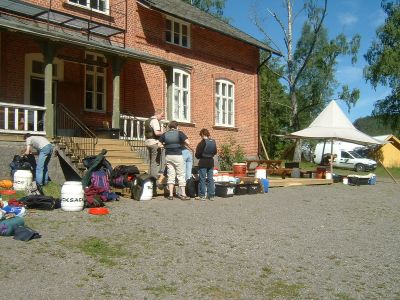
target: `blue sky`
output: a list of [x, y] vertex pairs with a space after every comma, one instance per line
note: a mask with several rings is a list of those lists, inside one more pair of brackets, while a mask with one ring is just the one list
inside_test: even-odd
[[[390, 91], [384, 87], [378, 87], [375, 91], [370, 84], [365, 81], [362, 74], [364, 66], [367, 64], [363, 56], [367, 51], [375, 37], [375, 31], [378, 26], [383, 24], [386, 16], [380, 6], [381, 0], [328, 0], [328, 12], [325, 23], [331, 39], [339, 33], [343, 33], [350, 38], [357, 33], [361, 35], [361, 44], [358, 56], [358, 62], [354, 65], [351, 64], [350, 57], [346, 56], [339, 57], [336, 75], [336, 79], [343, 84], [348, 84], [351, 89], [356, 88], [360, 89], [360, 99], [354, 108], [348, 113], [345, 105], [339, 101], [340, 105], [352, 122], [358, 118], [370, 115], [373, 109], [373, 105], [376, 100], [384, 98]], [[268, 13], [268, 9], [276, 13], [282, 20], [286, 20], [286, 15], [282, 0], [226, 0], [224, 15], [229, 18], [232, 25], [260, 40], [264, 40], [264, 35], [254, 24], [253, 20], [256, 11], [260, 19], [264, 19], [263, 26], [277, 45], [282, 52], [286, 52], [283, 44], [282, 31], [272, 16]], [[295, 27], [300, 30], [305, 18], [304, 14], [295, 22]], [[298, 13], [299, 7], [305, 2], [302, 0], [294, 0], [296, 6], [294, 11]], [[297, 29], [294, 33], [294, 38], [296, 42], [300, 33]], [[324, 1], [320, 0], [318, 2], [322, 5]]]

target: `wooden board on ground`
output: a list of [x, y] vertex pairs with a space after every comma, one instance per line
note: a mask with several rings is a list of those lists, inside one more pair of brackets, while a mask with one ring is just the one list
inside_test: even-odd
[[127, 188], [119, 188], [111, 187], [111, 192], [114, 192], [120, 195], [121, 197], [126, 198], [131, 198], [131, 189]]
[[321, 185], [332, 184], [333, 182], [332, 180], [328, 179], [321, 179], [301, 178], [285, 178], [285, 179], [269, 177], [269, 187], [282, 187], [295, 186], [316, 185]]

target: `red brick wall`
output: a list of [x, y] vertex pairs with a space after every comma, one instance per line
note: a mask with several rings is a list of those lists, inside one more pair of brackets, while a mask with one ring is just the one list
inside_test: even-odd
[[[259, 58], [258, 49], [245, 43], [198, 26], [191, 25], [191, 48], [187, 49], [165, 43], [164, 38], [165, 17], [156, 11], [137, 5], [135, 1], [128, 1], [128, 25], [126, 37], [127, 47], [146, 52], [168, 60], [191, 66], [191, 124], [182, 124], [181, 129], [187, 133], [192, 143], [197, 144], [199, 139], [198, 133], [202, 127], [209, 128], [213, 137], [221, 144], [232, 136], [245, 148], [247, 155], [252, 156], [257, 155], [258, 145], [257, 70]], [[166, 108], [166, 81], [163, 67], [132, 60], [128, 60], [124, 65], [121, 78], [121, 112], [131, 113], [137, 116], [150, 116], [156, 107]], [[0, 90], [0, 97], [10, 99], [10, 101], [20, 103], [23, 98], [24, 66], [24, 53], [39, 52], [38, 46], [30, 37], [7, 33], [2, 33], [2, 44]], [[110, 122], [112, 113], [112, 73], [109, 67], [107, 74], [107, 114], [89, 113], [83, 111], [84, 87], [84, 65], [68, 62], [64, 63], [64, 81], [58, 83], [58, 100], [63, 103], [92, 127], [99, 127], [105, 117]], [[214, 128], [214, 98], [215, 80], [219, 78], [225, 78], [235, 83], [235, 129]], [[53, 8], [88, 18], [88, 10], [65, 4], [66, 1], [53, 1]], [[109, 17], [101, 14], [93, 14], [92, 19], [109, 23], [114, 26], [124, 26], [124, 22], [114, 16]], [[64, 46], [59, 49], [57, 53], [83, 58], [85, 50]], [[49, 0], [28, 0], [30, 2], [47, 7]], [[119, 0], [110, 0], [111, 4], [122, 2]], [[118, 8], [124, 10], [123, 6]]]

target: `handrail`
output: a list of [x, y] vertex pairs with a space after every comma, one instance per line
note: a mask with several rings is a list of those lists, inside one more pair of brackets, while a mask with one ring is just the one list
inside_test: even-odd
[[95, 154], [95, 146], [97, 143], [97, 138], [94, 132], [91, 130], [78, 118], [67, 108], [61, 103], [58, 103], [57, 108], [57, 118], [56, 135], [60, 137], [70, 137], [69, 139], [65, 138], [63, 140], [66, 144], [71, 150], [76, 151], [78, 156], [82, 158], [86, 156]]

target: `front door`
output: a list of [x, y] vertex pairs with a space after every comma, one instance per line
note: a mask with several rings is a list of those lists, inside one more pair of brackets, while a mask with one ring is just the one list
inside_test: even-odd
[[[30, 105], [39, 106], [45, 106], [44, 94], [44, 78], [32, 76], [30, 82], [30, 97], [29, 102]], [[42, 111], [38, 111], [38, 120], [39, 130], [43, 130], [43, 124], [44, 112]], [[56, 97], [57, 85], [57, 81], [53, 80], [52, 85], [52, 103], [54, 104]], [[29, 115], [29, 127], [33, 126], [33, 115]]]

